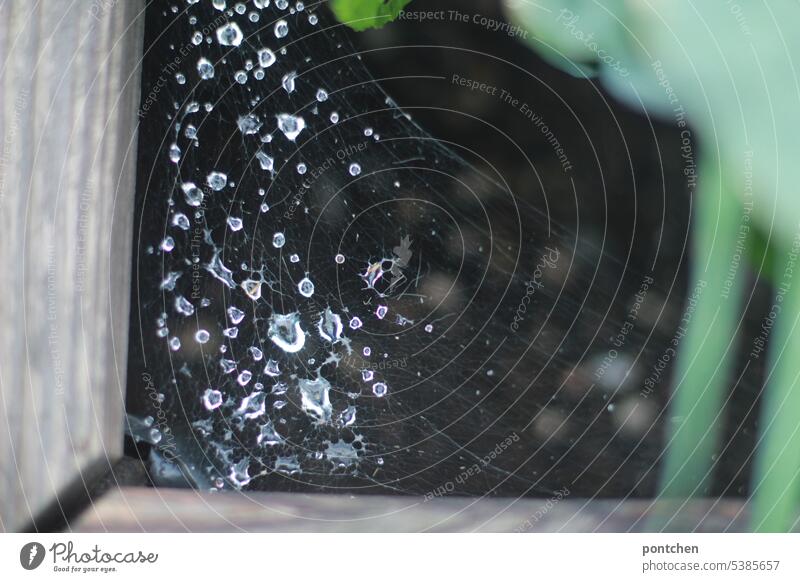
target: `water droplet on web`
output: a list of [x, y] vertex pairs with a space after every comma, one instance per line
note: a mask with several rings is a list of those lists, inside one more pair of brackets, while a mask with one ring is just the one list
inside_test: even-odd
[[234, 338], [238, 337], [238, 332], [239, 332], [238, 328], [234, 327], [230, 327], [223, 330], [223, 336], [234, 339]]
[[304, 278], [299, 282], [298, 287], [298, 292], [305, 297], [311, 297], [314, 293], [314, 283], [307, 278]]
[[336, 112], [332, 112], [330, 115], [330, 121], [335, 124], [338, 123], [339, 119], [339, 114]]
[[231, 360], [224, 358], [220, 360], [220, 367], [222, 370], [223, 374], [229, 374], [236, 370], [236, 363]]
[[258, 159], [261, 169], [267, 171], [272, 171], [274, 167], [274, 159], [262, 151], [258, 151], [256, 154], [256, 158]]
[[162, 241], [160, 247], [163, 251], [168, 252], [172, 251], [175, 245], [174, 240], [171, 236], [166, 236]]
[[314, 14], [310, 14], [308, 17], [308, 22], [312, 25], [316, 25], [318, 21], [318, 17]]
[[233, 280], [232, 273], [223, 263], [218, 252], [213, 255], [211, 262], [205, 268], [216, 278], [222, 282], [228, 287], [232, 289], [235, 288], [235, 284]]
[[276, 248], [280, 248], [284, 246], [286, 241], [284, 233], [278, 232], [273, 235], [272, 245]]
[[281, 10], [285, 10], [288, 6], [288, 0], [276, 0], [275, 4], [277, 8]]
[[337, 254], [335, 257], [335, 262], [338, 264], [343, 264], [345, 261], [345, 256], [341, 254]]
[[246, 72], [242, 70], [239, 70], [234, 73], [234, 78], [238, 84], [246, 84], [248, 78]]
[[305, 379], [299, 379], [298, 384], [301, 395], [301, 404], [302, 408], [308, 415], [313, 417], [319, 422], [329, 422], [332, 414], [332, 409], [329, 397], [331, 386], [329, 382], [325, 379], [320, 377], [313, 380]]
[[296, 167], [298, 174], [303, 175], [307, 172], [307, 167], [305, 163], [298, 163]]
[[193, 305], [184, 297], [178, 294], [175, 299], [175, 308], [177, 312], [181, 314], [186, 316], [190, 316], [194, 313], [195, 309]]
[[300, 259], [299, 255], [295, 254], [292, 254], [290, 257], [290, 262], [293, 263], [297, 263], [301, 260]]
[[388, 311], [388, 307], [383, 305], [380, 305], [376, 310], [376, 316], [380, 319], [384, 319]]
[[254, 114], [247, 114], [238, 118], [237, 124], [240, 131], [245, 135], [249, 135], [256, 134], [262, 126], [262, 124], [258, 116]]
[[284, 20], [279, 20], [274, 27], [274, 33], [277, 38], [283, 38], [287, 36], [289, 30], [288, 23]]
[[197, 70], [200, 78], [204, 80], [208, 80], [214, 78], [215, 70], [213, 64], [205, 58], [201, 57], [198, 61], [197, 66]]
[[220, 191], [226, 186], [227, 182], [227, 175], [221, 172], [213, 171], [207, 175], [206, 181], [208, 185], [212, 190], [216, 191]]
[[340, 316], [336, 313], [332, 312], [330, 308], [326, 308], [325, 312], [321, 314], [317, 325], [320, 336], [325, 340], [331, 342], [337, 342], [341, 337], [343, 329], [343, 324]]
[[178, 84], [182, 85], [186, 83], [186, 78], [184, 74], [179, 72], [175, 74], [175, 78]]
[[177, 337], [172, 337], [169, 341], [169, 346], [172, 351], [177, 351], [180, 349], [181, 345], [180, 339]]
[[363, 355], [368, 357], [369, 356], [371, 355], [371, 349], [369, 346], [365, 346], [362, 351]]
[[265, 413], [265, 408], [266, 394], [262, 392], [254, 392], [243, 399], [239, 407], [236, 412], [237, 415], [240, 415], [247, 419], [252, 419], [261, 416]]
[[254, 0], [254, 6], [259, 9], [267, 8], [270, 4], [270, 0]]
[[261, 298], [261, 291], [262, 283], [263, 282], [251, 279], [247, 279], [241, 283], [241, 288], [244, 290], [248, 297], [254, 301], [256, 301]]
[[354, 317], [350, 320], [349, 325], [349, 327], [354, 330], [359, 329], [363, 324], [360, 318], [356, 317]]
[[257, 438], [257, 444], [264, 446], [271, 446], [278, 445], [283, 443], [283, 439], [276, 430], [271, 420], [267, 420], [266, 423], [262, 425], [260, 433]]
[[177, 144], [173, 143], [169, 149], [169, 158], [172, 162], [177, 164], [180, 160], [181, 155], [181, 151]]
[[276, 377], [280, 375], [280, 368], [278, 362], [272, 359], [269, 359], [265, 367], [264, 371], [267, 375], [272, 377]]
[[277, 126], [286, 137], [291, 141], [295, 141], [295, 140], [305, 127], [305, 122], [302, 117], [285, 114], [279, 114], [277, 117]]
[[371, 370], [362, 370], [362, 379], [364, 382], [368, 382], [374, 379], [374, 372]]
[[[224, 46], [238, 46], [242, 43], [243, 36], [242, 32], [237, 23], [228, 23], [219, 27], [216, 32], [218, 42]], [[215, 7], [217, 1], [215, 0]], [[224, 8], [224, 1], [223, 3], [223, 10]]]
[[229, 216], [227, 220], [227, 223], [230, 229], [235, 232], [241, 230], [243, 227], [243, 222], [241, 218]]
[[274, 53], [271, 49], [267, 48], [262, 48], [257, 52], [259, 64], [262, 68], [268, 68], [276, 62], [276, 57]]
[[255, 361], [259, 361], [263, 358], [263, 354], [262, 350], [255, 346], [251, 346], [248, 350], [251, 356]]
[[425, 328], [424, 328], [426, 332], [431, 333], [433, 330], [433, 325], [430, 324], [426, 325]]
[[213, 410], [220, 407], [222, 403], [223, 399], [222, 394], [220, 391], [208, 388], [204, 393], [202, 399], [203, 404], [207, 410]]
[[384, 383], [379, 382], [374, 384], [372, 388], [373, 392], [377, 397], [381, 397], [385, 396], [388, 390], [387, 385]]
[[207, 343], [210, 339], [210, 333], [206, 330], [198, 330], [195, 335], [195, 339], [198, 343], [203, 344]]
[[243, 311], [233, 306], [232, 306], [227, 309], [227, 313], [230, 320], [234, 325], [238, 325], [243, 319], [245, 315]]
[[252, 378], [252, 373], [248, 370], [244, 370], [238, 375], [237, 379], [237, 383], [242, 386], [244, 386], [248, 384]]
[[188, 219], [185, 214], [181, 213], [176, 213], [173, 217], [172, 224], [183, 230], [188, 230], [190, 227], [190, 223]]
[[316, 100], [321, 103], [327, 101], [328, 97], [328, 92], [321, 88], [317, 90], [316, 95]]
[[196, 46], [198, 46], [202, 43], [203, 39], [203, 35], [198, 31], [193, 34], [191, 40], [192, 44]]
[[287, 353], [295, 353], [300, 351], [305, 344], [306, 336], [300, 325], [299, 317], [299, 313], [292, 313], [284, 315], [275, 313], [270, 317], [269, 321], [268, 336], [273, 343]]
[[177, 280], [181, 277], [181, 273], [177, 272], [170, 272], [162, 281], [159, 287], [160, 290], [174, 291]]
[[349, 172], [352, 176], [356, 176], [360, 174], [361, 173], [361, 169], [360, 165], [356, 163], [352, 163], [349, 167]]
[[252, 480], [249, 474], [249, 458], [245, 458], [240, 461], [231, 467], [229, 478], [231, 482], [237, 489], [245, 486]]
[[371, 128], [365, 128], [363, 133], [364, 133], [365, 136], [369, 137], [373, 135], [373, 129]]
[[195, 207], [199, 207], [202, 203], [204, 196], [203, 192], [192, 182], [186, 182], [181, 185], [186, 203], [190, 206]]
[[351, 426], [355, 423], [356, 419], [356, 409], [354, 405], [349, 405], [341, 414], [341, 422], [342, 426], [346, 427]]
[[152, 428], [149, 432], [150, 442], [152, 444], [157, 444], [161, 441], [162, 437], [162, 435], [160, 431], [156, 428]]
[[297, 76], [296, 72], [293, 71], [286, 74], [282, 79], [282, 86], [286, 91], [288, 95], [295, 91], [295, 80]]

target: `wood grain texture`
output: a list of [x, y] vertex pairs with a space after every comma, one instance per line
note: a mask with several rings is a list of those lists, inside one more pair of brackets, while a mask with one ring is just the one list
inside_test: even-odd
[[641, 531], [699, 531], [703, 532], [744, 531], [748, 512], [742, 499], [718, 500], [698, 499], [685, 502], [660, 502], [653, 504], [648, 500], [589, 500], [565, 498], [561, 500], [447, 497], [427, 500], [418, 497], [275, 493], [201, 493], [190, 490], [138, 488], [122, 488], [110, 492], [86, 510], [69, 528], [77, 532], [418, 532], [614, 532]]
[[141, 0], [54, 1], [6, 0], [0, 3], [0, 112], [0, 269], [0, 492], [0, 531], [32, 527], [42, 511], [61, 511], [71, 490], [80, 489], [121, 452], [125, 367], [127, 347], [134, 181], [136, 110], [140, 95], [139, 67], [143, 29]]

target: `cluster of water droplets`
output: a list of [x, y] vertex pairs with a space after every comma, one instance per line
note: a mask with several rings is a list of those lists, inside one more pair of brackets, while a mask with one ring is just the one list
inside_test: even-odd
[[[356, 471], [370, 445], [358, 430], [362, 399], [390, 399], [392, 386], [370, 367], [359, 370], [358, 379], [346, 382], [332, 373], [346, 357], [353, 357], [353, 336], [368, 333], [372, 323], [386, 319], [390, 309], [384, 304], [356, 316], [348, 306], [328, 304], [332, 289], [319, 289], [312, 266], [305, 264], [306, 274], [294, 282], [294, 296], [271, 304], [275, 291], [285, 297], [287, 288], [276, 284], [286, 253], [290, 264], [303, 264], [300, 252], [285, 252], [299, 246], [270, 219], [269, 185], [284, 162], [279, 153], [320, 128], [310, 124], [338, 124], [341, 115], [334, 110], [328, 89], [315, 86], [311, 105], [298, 102], [286, 110], [275, 110], [267, 95], [277, 89], [291, 100], [304, 80], [296, 69], [274, 74], [281, 59], [288, 59], [286, 43], [300, 17], [313, 27], [318, 19], [300, 2], [257, 0], [247, 4], [213, 0], [186, 0], [189, 6], [208, 1], [224, 17], [210, 35], [195, 30], [187, 41], [199, 48], [214, 45], [245, 56], [242, 69], [232, 67], [227, 58], [212, 58], [212, 52], [198, 57], [175, 76], [187, 99], [175, 108], [174, 141], [168, 148], [168, 160], [179, 169], [175, 193], [171, 198], [165, 237], [156, 245], [160, 254], [174, 253], [179, 234], [191, 235], [191, 249], [205, 249], [188, 253], [183, 269], [167, 272], [159, 287], [171, 307], [156, 319], [155, 335], [174, 356], [203, 357], [206, 367], [217, 369], [203, 378], [186, 372], [177, 389], [192, 394], [204, 411], [192, 425], [199, 436], [209, 438], [209, 449], [214, 452], [217, 471], [211, 479], [215, 487], [245, 487], [258, 477], [274, 473], [302, 475], [305, 459], [328, 460], [331, 470]], [[235, 189], [240, 178], [233, 167], [212, 167], [201, 170], [184, 163], [186, 153], [201, 148], [202, 114], [212, 112], [217, 104], [193, 99], [193, 92], [208, 83], [236, 86], [261, 83], [248, 107], [235, 116], [238, 138], [257, 147], [247, 171], [259, 170], [264, 187], [259, 189], [260, 215], [228, 213], [225, 238], [240, 236], [267, 239], [269, 253], [261, 266], [231, 264], [226, 258], [225, 245], [215, 238], [205, 223], [205, 211], [220, 204], [221, 196]], [[403, 258], [392, 255], [364, 264], [360, 277], [369, 296], [383, 296], [377, 286]], [[338, 170], [348, 181], [362, 176], [362, 162], [350, 160]], [[172, 320], [195, 326], [188, 338], [169, 331]], [[246, 22], [261, 22], [270, 33], [248, 38]], [[342, 252], [331, 252], [329, 263], [340, 267], [350, 260]], [[296, 415], [302, 414], [310, 428], [293, 433]], [[215, 419], [223, 418], [223, 438], [213, 440]], [[301, 177], [310, 171], [306, 162], [294, 162], [292, 166]], [[221, 296], [225, 298], [224, 321], [216, 321]], [[179, 288], [181, 279], [193, 282], [194, 294]], [[368, 362], [373, 355], [370, 347], [363, 347], [361, 361]], [[370, 127], [363, 129], [364, 136], [379, 139]], [[198, 292], [203, 275], [211, 281]], [[190, 24], [201, 27], [189, 9]], [[209, 140], [209, 147], [219, 147], [218, 140]]]

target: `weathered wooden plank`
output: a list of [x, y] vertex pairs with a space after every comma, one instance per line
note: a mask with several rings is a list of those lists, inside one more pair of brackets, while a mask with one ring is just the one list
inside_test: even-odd
[[128, 319], [136, 122], [143, 18], [141, 0], [57, 2], [0, 1], [0, 134], [3, 140], [0, 161], [0, 317], [0, 509], [0, 531], [27, 527], [45, 507], [58, 511], [70, 487], [82, 489], [104, 464], [120, 455]]
[[109, 531], [120, 532], [183, 532], [249, 531], [256, 532], [407, 532], [430, 531], [463, 532], [560, 532], [695, 531], [710, 532], [746, 530], [747, 509], [742, 499], [700, 499], [681, 503], [659, 502], [654, 505], [648, 500], [519, 499], [450, 497], [429, 499], [399, 496], [358, 496], [323, 494], [263, 493], [202, 493], [190, 490], [135, 488], [115, 489], [92, 505], [71, 527], [72, 531], [87, 532]]

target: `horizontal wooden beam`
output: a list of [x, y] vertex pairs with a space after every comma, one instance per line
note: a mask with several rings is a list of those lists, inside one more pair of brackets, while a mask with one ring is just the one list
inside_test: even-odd
[[530, 499], [446, 497], [429, 499], [399, 496], [356, 496], [332, 494], [266, 493], [204, 493], [183, 489], [122, 488], [113, 490], [92, 505], [70, 527], [77, 532], [230, 532], [237, 531], [260, 532], [586, 532], [669, 531], [698, 531], [702, 532], [745, 531], [748, 511], [744, 502], [738, 499], [697, 499], [685, 503], [642, 500], [591, 500], [564, 498]]

